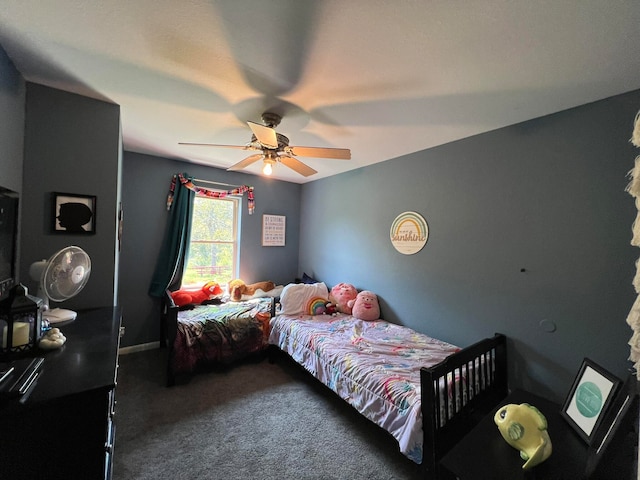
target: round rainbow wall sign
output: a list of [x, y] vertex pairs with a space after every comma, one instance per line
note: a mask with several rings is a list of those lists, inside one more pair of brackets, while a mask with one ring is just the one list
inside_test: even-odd
[[397, 216], [393, 222], [390, 231], [390, 238], [393, 245], [398, 252], [407, 255], [414, 254], [421, 250], [427, 242], [429, 233], [427, 222], [421, 215], [415, 212], [404, 212]]

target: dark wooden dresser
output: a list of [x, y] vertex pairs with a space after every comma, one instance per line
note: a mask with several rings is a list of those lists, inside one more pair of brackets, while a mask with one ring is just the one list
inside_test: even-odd
[[0, 479], [110, 479], [115, 431], [115, 398], [121, 319], [120, 308], [101, 308], [81, 311], [73, 322], [58, 326], [68, 340], [60, 350], [34, 351], [32, 355], [45, 358], [40, 376], [34, 386], [21, 402], [16, 400], [3, 400], [0, 404]]

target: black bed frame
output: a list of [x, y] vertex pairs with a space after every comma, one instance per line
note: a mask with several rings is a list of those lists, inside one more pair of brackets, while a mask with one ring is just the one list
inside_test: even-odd
[[174, 303], [169, 290], [166, 290], [164, 295], [161, 300], [161, 308], [160, 343], [161, 348], [167, 348], [168, 354], [166, 376], [166, 386], [173, 386], [175, 383], [175, 377], [172, 366], [172, 362], [174, 351], [174, 342], [177, 335], [177, 320], [179, 308]]
[[[484, 339], [457, 352], [435, 366], [421, 369], [421, 402], [424, 438], [422, 469], [426, 478], [438, 479], [438, 463], [444, 454], [449, 450], [486, 415], [493, 411], [508, 394], [507, 371], [506, 337], [496, 333], [493, 337]], [[162, 303], [161, 336], [161, 346], [168, 347], [167, 378], [167, 386], [174, 385], [175, 379], [172, 364], [173, 345], [177, 332], [177, 319], [178, 309], [167, 291]], [[452, 397], [466, 399], [458, 404], [450, 401], [446, 391], [443, 396], [445, 404], [441, 405], [441, 382], [444, 386], [449, 383], [454, 390]], [[466, 382], [446, 382], [447, 376], [466, 378]], [[440, 417], [441, 406], [449, 413], [447, 420]], [[272, 317], [275, 313], [276, 299], [272, 304]], [[274, 346], [269, 346], [282, 353]], [[439, 381], [444, 377], [445, 382]]]
[[[459, 351], [433, 367], [421, 369], [421, 401], [424, 437], [423, 456], [423, 466], [427, 478], [439, 478], [438, 462], [448, 451], [486, 415], [492, 412], [508, 394], [507, 371], [506, 337], [501, 334], [496, 334]], [[459, 405], [445, 393], [443, 396], [445, 412], [449, 412], [449, 419], [441, 419], [441, 403], [440, 398], [441, 378], [456, 374], [467, 379], [467, 382], [450, 382], [454, 391], [451, 398], [465, 398], [464, 402]]]
[[[483, 418], [497, 409], [500, 403], [508, 394], [506, 340], [505, 335], [496, 333], [493, 337], [484, 339], [453, 354], [440, 363], [431, 367], [423, 367], [420, 372], [421, 386], [421, 404], [423, 423], [423, 460], [419, 468], [421, 475], [426, 479], [436, 480], [440, 477], [439, 460], [454, 446]], [[272, 363], [283, 357], [296, 365], [329, 391], [336, 395], [334, 391], [316, 378], [290, 356], [275, 345], [269, 345], [269, 358]], [[449, 395], [444, 391], [444, 406], [440, 399], [442, 385], [452, 384], [453, 391], [452, 400], [458, 397], [466, 399], [459, 404], [449, 400]], [[467, 378], [467, 382], [447, 382], [448, 375]], [[449, 413], [447, 420], [442, 419], [440, 412], [441, 406]]]

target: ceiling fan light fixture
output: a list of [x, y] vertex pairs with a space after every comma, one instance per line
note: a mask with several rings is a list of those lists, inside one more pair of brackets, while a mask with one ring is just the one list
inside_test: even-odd
[[266, 176], [272, 175], [276, 164], [281, 163], [285, 166], [306, 177], [316, 174], [316, 170], [295, 158], [296, 156], [344, 160], [352, 159], [350, 149], [338, 148], [299, 146], [290, 146], [288, 137], [275, 131], [275, 127], [279, 125], [281, 120], [281, 115], [273, 112], [264, 112], [262, 116], [263, 125], [250, 121], [246, 122], [252, 131], [251, 141], [245, 145], [230, 145], [195, 143], [178, 142], [183, 145], [193, 145], [221, 147], [244, 150], [262, 151], [262, 153], [254, 154], [227, 168], [228, 171], [239, 171], [263, 159], [263, 165], [262, 174]]
[[263, 173], [263, 174], [267, 176], [271, 175], [273, 171], [273, 167], [274, 167], [277, 161], [277, 156], [270, 152], [265, 152], [264, 160]]

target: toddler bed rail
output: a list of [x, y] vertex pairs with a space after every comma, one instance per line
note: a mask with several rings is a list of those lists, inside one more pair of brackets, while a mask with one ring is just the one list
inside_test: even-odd
[[497, 333], [494, 337], [484, 339], [459, 351], [433, 367], [421, 369], [421, 402], [424, 438], [423, 468], [428, 472], [428, 478], [438, 478], [438, 461], [450, 449], [484, 417], [495, 409], [508, 394], [507, 381], [506, 336]]

